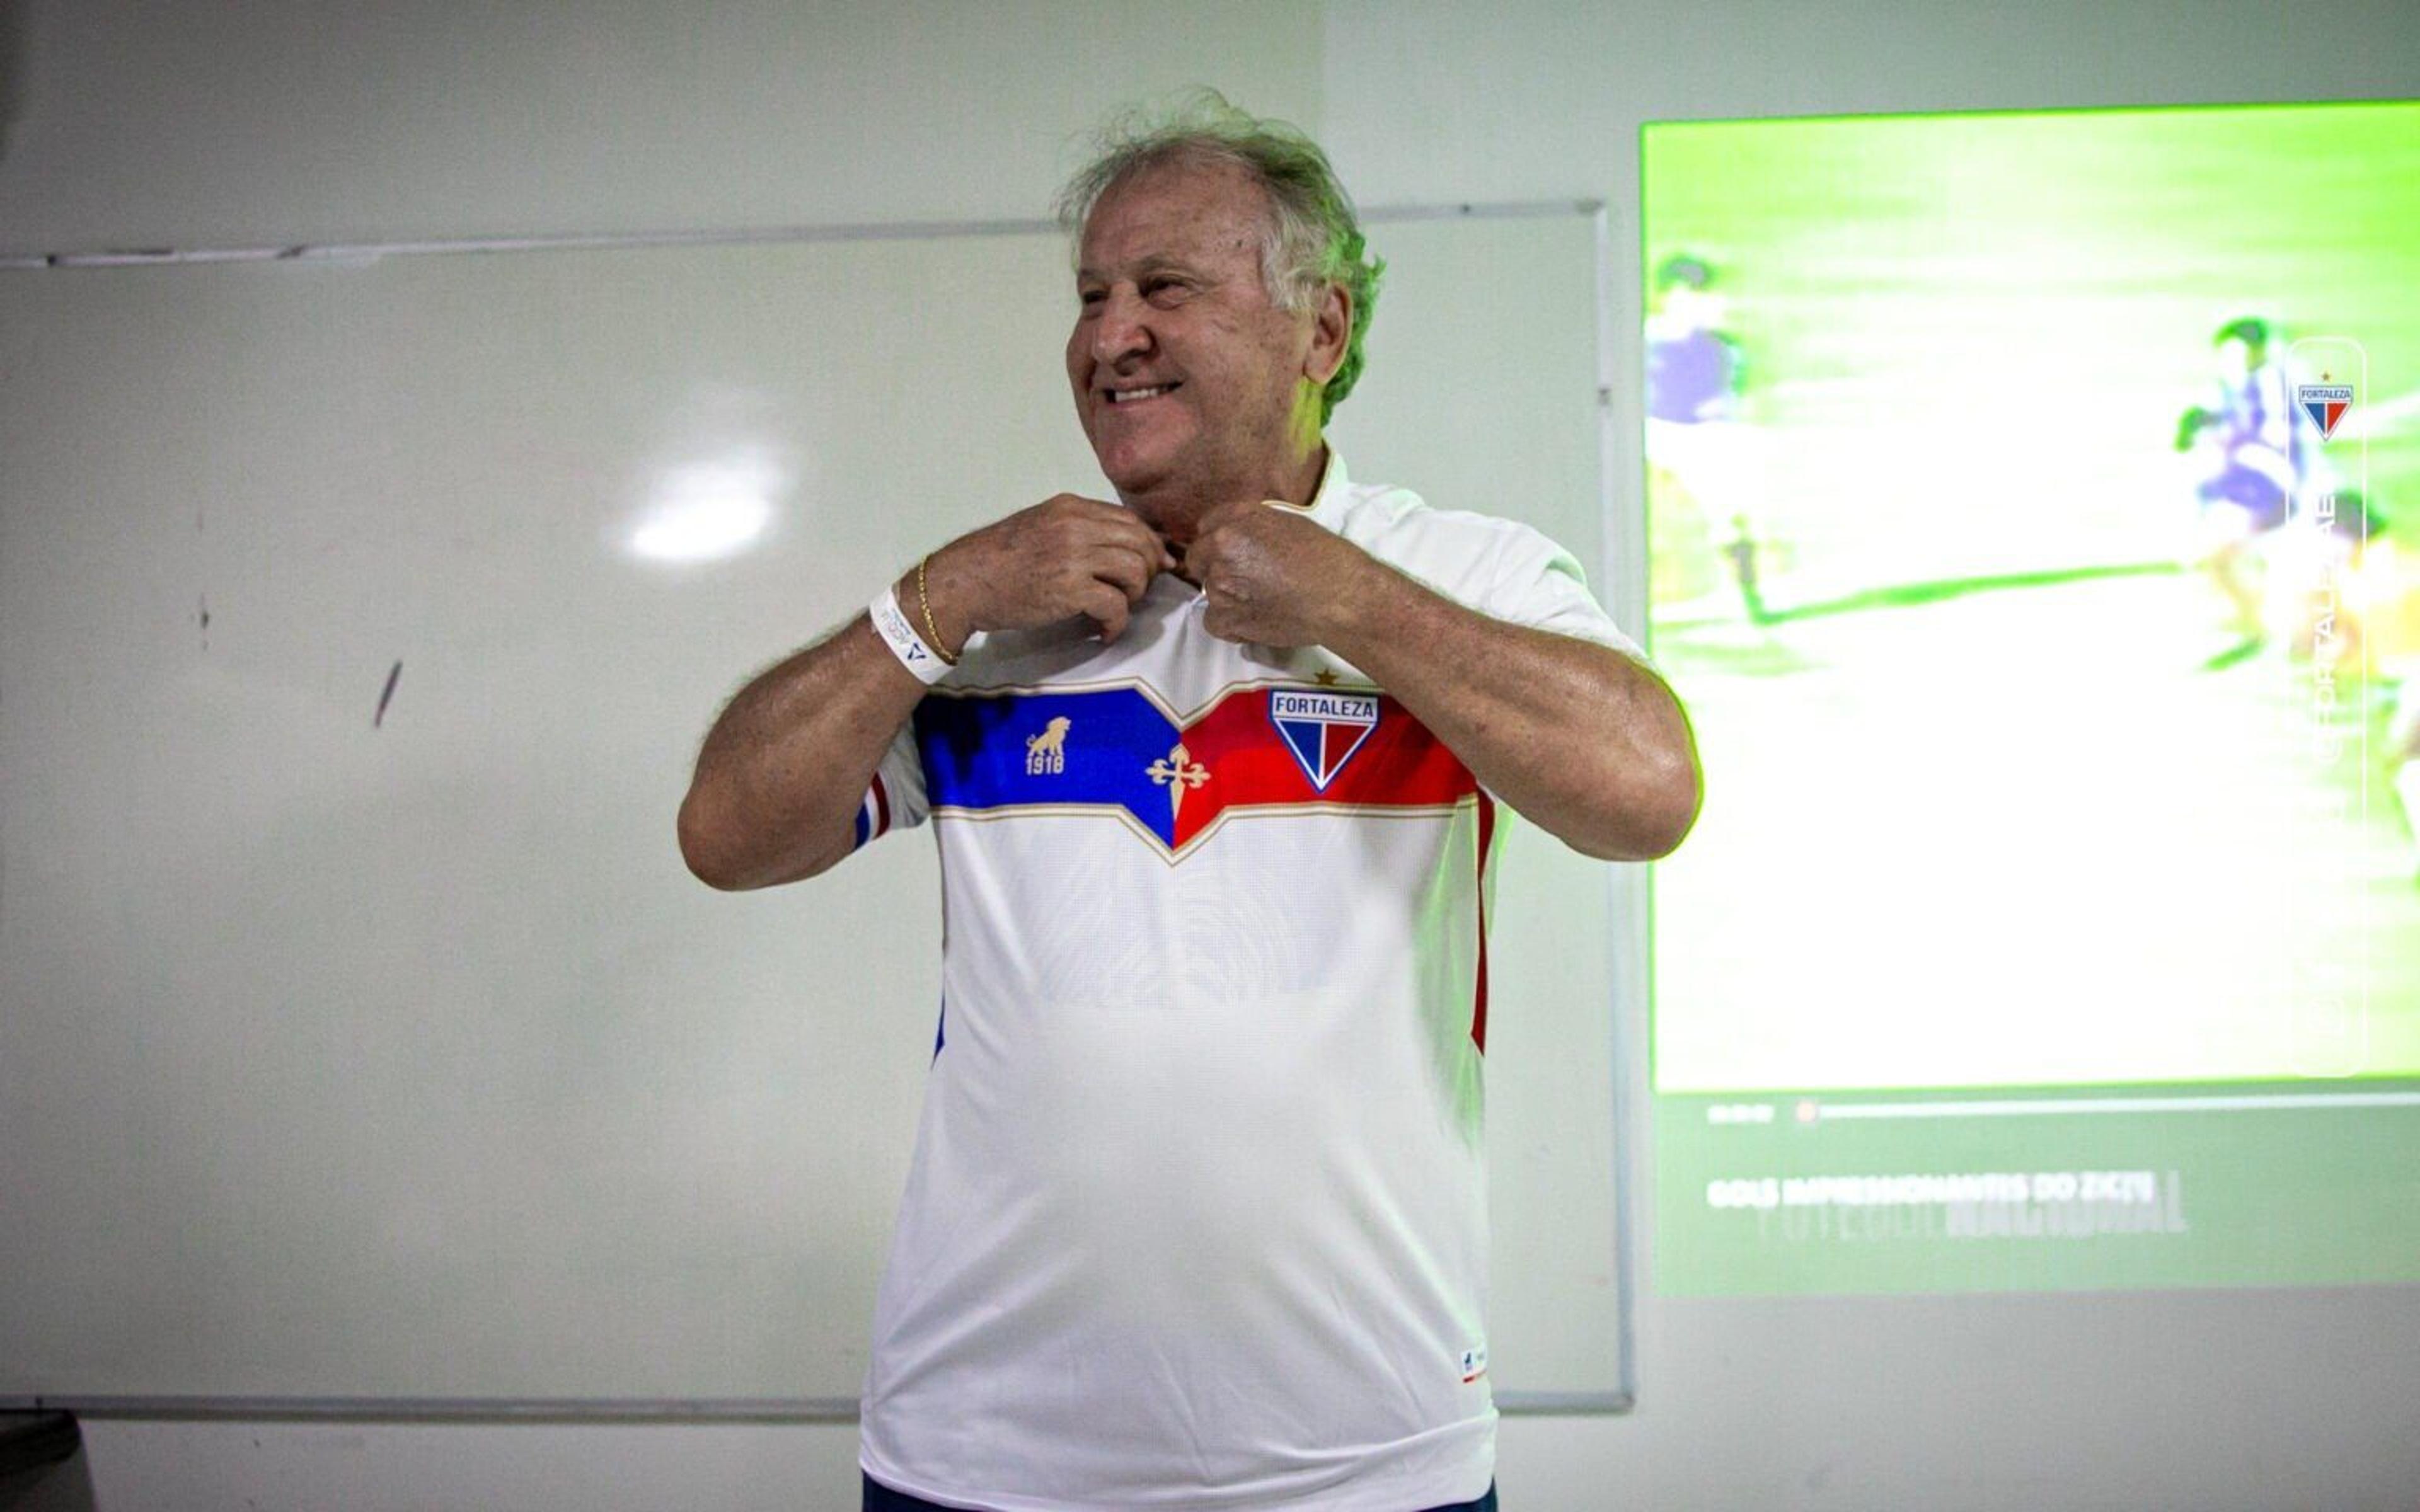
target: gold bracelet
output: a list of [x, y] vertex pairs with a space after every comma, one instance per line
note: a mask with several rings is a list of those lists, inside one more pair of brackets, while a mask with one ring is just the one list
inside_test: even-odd
[[930, 610], [926, 589], [926, 566], [930, 557], [928, 553], [925, 558], [921, 558], [917, 569], [917, 588], [920, 610], [927, 630], [933, 651], [948, 665], [954, 667], [958, 662], [958, 657], [948, 653], [942, 646], [942, 640]]

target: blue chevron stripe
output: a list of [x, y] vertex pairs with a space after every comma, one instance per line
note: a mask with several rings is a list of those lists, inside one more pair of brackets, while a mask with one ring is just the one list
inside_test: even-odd
[[[1179, 728], [1156, 705], [1131, 688], [925, 698], [917, 707], [915, 722], [930, 806], [985, 810], [1024, 805], [1094, 805], [1124, 809], [1166, 843], [1172, 843], [1173, 823], [1167, 790], [1150, 781], [1146, 763], [1179, 740]], [[1056, 769], [1030, 770], [1029, 741], [1045, 738], [1052, 718], [1069, 720], [1061, 746], [1063, 764]]]

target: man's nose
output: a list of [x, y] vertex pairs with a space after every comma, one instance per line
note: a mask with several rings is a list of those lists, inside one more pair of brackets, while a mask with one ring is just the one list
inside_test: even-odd
[[1111, 289], [1106, 295], [1095, 317], [1091, 354], [1096, 363], [1113, 363], [1129, 354], [1145, 352], [1153, 341], [1147, 319], [1149, 307], [1131, 290]]

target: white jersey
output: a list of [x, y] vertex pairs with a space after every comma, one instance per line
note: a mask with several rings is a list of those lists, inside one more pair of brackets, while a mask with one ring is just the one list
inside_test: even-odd
[[[943, 1001], [909, 1179], [878, 1301], [862, 1410], [861, 1465], [876, 1479], [924, 1500], [1020, 1512], [1115, 1512], [1174, 1507], [1406, 1512], [1481, 1497], [1493, 1478], [1496, 1413], [1486, 1375], [1487, 1202], [1484, 1153], [1485, 915], [1500, 826], [1495, 800], [1440, 741], [1354, 668], [1322, 650], [1237, 645], [1206, 633], [1199, 592], [1163, 573], [1109, 647], [1080, 623], [975, 639], [883, 759], [859, 821], [860, 842], [934, 818], [944, 885]], [[1472, 609], [1638, 653], [1589, 594], [1572, 557], [1528, 526], [1430, 508], [1405, 490], [1350, 484], [1333, 453], [1309, 517]]]

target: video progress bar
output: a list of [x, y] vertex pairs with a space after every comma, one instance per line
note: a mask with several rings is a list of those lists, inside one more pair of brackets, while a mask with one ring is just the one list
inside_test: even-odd
[[1801, 1107], [1812, 1107], [1816, 1120], [2054, 1116], [2075, 1114], [2115, 1114], [2167, 1112], [2243, 1111], [2399, 1106], [2420, 1106], [2420, 1091], [2395, 1092], [2264, 1094], [2018, 1100], [1921, 1103], [1836, 1103], [1807, 1099]]

